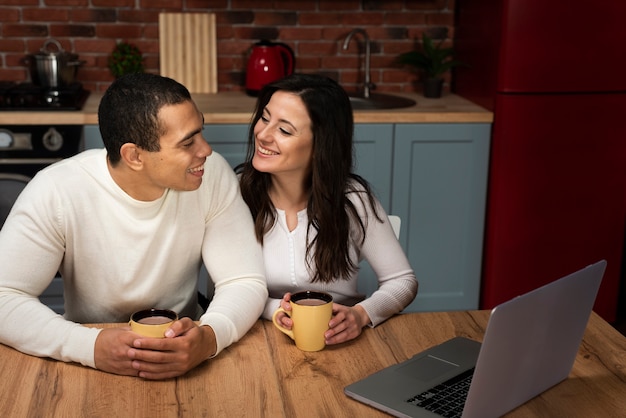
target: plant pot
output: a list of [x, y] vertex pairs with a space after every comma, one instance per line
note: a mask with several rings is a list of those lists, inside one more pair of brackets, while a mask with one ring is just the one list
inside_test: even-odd
[[424, 97], [431, 98], [439, 98], [442, 96], [442, 92], [443, 84], [444, 80], [439, 78], [426, 78], [423, 83], [423, 93]]

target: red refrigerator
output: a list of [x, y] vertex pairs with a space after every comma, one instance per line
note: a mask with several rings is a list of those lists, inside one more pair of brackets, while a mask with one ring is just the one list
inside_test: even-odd
[[619, 288], [622, 281], [626, 219], [626, 23], [626, 1], [616, 0], [473, 0], [457, 2], [455, 44], [459, 59], [469, 65], [457, 70], [452, 91], [494, 111], [481, 294], [481, 308], [487, 309], [601, 259], [607, 259], [607, 268], [594, 310], [610, 323], [616, 319]]

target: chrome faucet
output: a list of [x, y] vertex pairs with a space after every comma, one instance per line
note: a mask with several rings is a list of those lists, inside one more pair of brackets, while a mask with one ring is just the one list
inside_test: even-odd
[[371, 45], [370, 39], [366, 31], [360, 28], [356, 28], [351, 31], [347, 36], [344, 41], [343, 46], [343, 50], [347, 50], [350, 41], [355, 34], [359, 33], [363, 36], [365, 43], [365, 72], [364, 79], [365, 77], [363, 95], [366, 99], [370, 97], [370, 89], [376, 86], [371, 82], [370, 69]]

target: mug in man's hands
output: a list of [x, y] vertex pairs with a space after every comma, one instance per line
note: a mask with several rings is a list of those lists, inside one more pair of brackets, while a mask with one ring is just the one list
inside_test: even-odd
[[132, 314], [129, 322], [132, 331], [139, 334], [147, 337], [164, 338], [164, 333], [178, 318], [177, 313], [171, 310], [163, 309], [149, 309], [136, 312]]
[[[277, 309], [273, 316], [273, 322], [276, 327], [295, 341], [297, 347], [304, 351], [317, 351], [322, 350], [325, 346], [325, 341], [324, 334], [329, 328], [329, 322], [332, 316], [332, 296], [326, 292], [306, 291], [293, 293], [290, 300], [291, 312], [287, 311], [282, 308]], [[291, 317], [293, 325], [291, 330], [285, 328], [277, 321], [277, 313], [282, 312]]]

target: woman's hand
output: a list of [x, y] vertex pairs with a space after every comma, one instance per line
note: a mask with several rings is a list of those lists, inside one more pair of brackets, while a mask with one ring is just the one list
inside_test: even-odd
[[333, 316], [329, 323], [329, 329], [325, 334], [326, 344], [329, 345], [342, 343], [357, 338], [361, 333], [363, 327], [370, 323], [370, 318], [362, 307], [358, 305], [351, 307], [333, 303]]
[[[289, 316], [282, 312], [279, 312], [276, 316], [277, 322], [281, 324], [285, 329], [291, 329], [293, 325], [293, 322]], [[290, 303], [291, 293], [287, 292], [284, 295], [280, 303], [280, 307], [287, 311], [291, 312], [291, 305]]]

